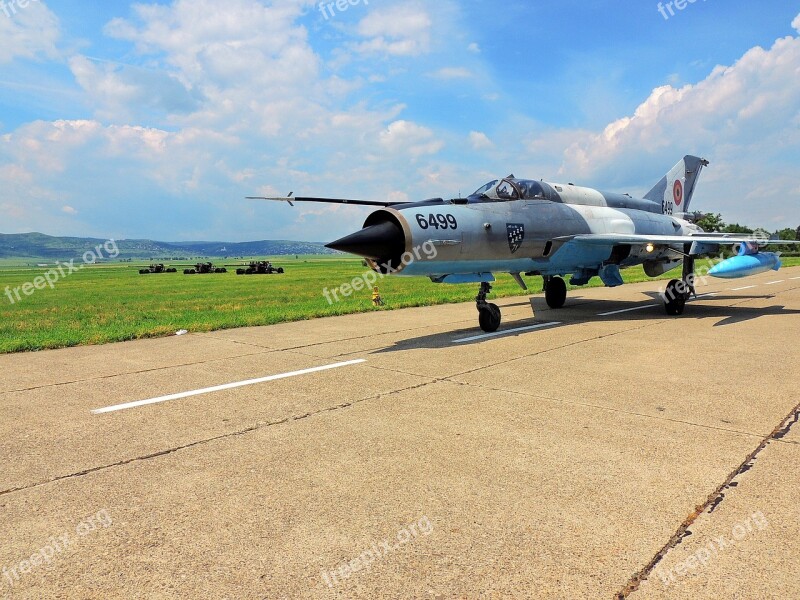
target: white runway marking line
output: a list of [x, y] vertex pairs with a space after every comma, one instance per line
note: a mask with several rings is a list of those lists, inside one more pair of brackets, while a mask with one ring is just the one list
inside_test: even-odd
[[784, 280], [777, 280], [779, 281], [774, 281], [764, 284], [767, 285], [774, 285], [778, 284], [783, 283], [786, 281]]
[[757, 287], [756, 285], [751, 285], [749, 286], [741, 287], [732, 289], [731, 291], [741, 291], [746, 290], [753, 289]]
[[544, 323], [523, 327], [494, 332], [455, 340], [452, 342], [455, 344], [463, 343], [500, 336], [526, 331], [528, 331], [555, 326], [563, 324], [560, 322], [552, 322], [550, 323]]
[[647, 305], [639, 306], [618, 310], [602, 313], [600, 313], [596, 316], [611, 316], [624, 313], [636, 311], [659, 306], [658, 304], [649, 304]]
[[794, 278], [789, 278], [792, 280], [800, 280], [800, 277], [792, 277]]
[[97, 415], [130, 409], [195, 396], [268, 382], [288, 378], [334, 369], [364, 363], [366, 359], [360, 359], [317, 367], [291, 372], [216, 386], [197, 390], [128, 403], [92, 410], [91, 413]]

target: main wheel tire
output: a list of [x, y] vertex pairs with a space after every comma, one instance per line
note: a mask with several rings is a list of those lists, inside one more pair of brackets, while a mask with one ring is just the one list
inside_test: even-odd
[[664, 305], [666, 314], [669, 316], [679, 316], [683, 314], [686, 302], [686, 297], [681, 289], [685, 284], [679, 280], [671, 280], [666, 288]]
[[501, 323], [502, 317], [501, 312], [498, 306], [494, 304], [488, 304], [479, 309], [479, 323], [481, 328], [484, 332], [491, 333], [496, 332]]
[[493, 314], [493, 316], [496, 321], [498, 327], [500, 326], [502, 318], [501, 309], [495, 304], [489, 304], [489, 307]]
[[559, 277], [552, 277], [549, 282], [545, 290], [545, 298], [548, 306], [553, 309], [558, 309], [563, 307], [565, 303], [567, 295], [567, 286], [563, 279]]
[[283, 274], [285, 273], [284, 268], [281, 267], [277, 269], [277, 273], [279, 274]]

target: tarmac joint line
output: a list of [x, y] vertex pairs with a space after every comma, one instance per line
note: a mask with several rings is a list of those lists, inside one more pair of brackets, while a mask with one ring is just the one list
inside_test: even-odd
[[460, 338], [453, 341], [453, 344], [457, 344], [504, 336], [534, 330], [545, 328], [553, 327], [563, 324], [560, 322], [547, 322], [532, 325], [502, 330], [494, 332], [477, 335], [465, 338]]
[[220, 441], [246, 435], [267, 428], [301, 421], [327, 413], [331, 413], [349, 408], [361, 403], [378, 400], [384, 397], [421, 388], [437, 382], [439, 380], [431, 380], [409, 386], [405, 388], [379, 393], [372, 396], [334, 405], [317, 410], [287, 417], [274, 421], [262, 422], [246, 428], [226, 433], [159, 451], [103, 465], [92, 467], [84, 470], [21, 486], [0, 491], [0, 497], [14, 493], [37, 488], [49, 484], [85, 476], [110, 469], [171, 455], [180, 451], [187, 450]]
[[704, 512], [713, 513], [725, 499], [726, 491], [734, 489], [738, 486], [737, 478], [752, 469], [758, 456], [771, 442], [776, 441], [782, 442], [784, 437], [790, 432], [792, 427], [800, 420], [800, 403], [788, 415], [729, 476], [715, 491], [710, 494], [704, 504], [696, 507], [694, 511], [686, 518], [669, 540], [644, 568], [632, 576], [622, 590], [616, 594], [615, 600], [625, 600], [638, 590], [642, 584], [647, 582], [652, 572], [669, 551], [681, 544], [684, 538], [692, 534], [688, 530]]

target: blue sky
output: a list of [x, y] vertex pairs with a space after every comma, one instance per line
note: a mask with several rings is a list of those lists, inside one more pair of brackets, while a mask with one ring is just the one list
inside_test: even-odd
[[101, 3], [31, 0], [24, 8], [7, 0], [0, 7], [0, 233], [39, 231], [50, 234], [170, 240], [332, 239], [358, 228], [366, 211], [352, 207], [288, 206], [244, 201], [244, 195], [289, 193], [399, 200], [467, 194], [491, 178], [507, 174], [579, 183], [622, 192], [643, 193], [686, 152], [710, 158], [694, 207], [723, 214], [726, 219], [776, 229], [800, 224], [800, 4], [786, 1], [697, 0], [665, 20], [655, 2], [595, 1], [532, 2], [353, 0], [344, 11], [303, 0], [176, 0], [158, 3], [114, 0]]

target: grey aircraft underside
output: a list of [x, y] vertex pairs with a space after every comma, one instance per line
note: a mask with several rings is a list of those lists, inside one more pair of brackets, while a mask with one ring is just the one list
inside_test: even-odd
[[642, 199], [578, 186], [509, 177], [489, 182], [465, 199], [434, 199], [416, 203], [398, 203], [320, 198], [254, 198], [294, 202], [319, 202], [381, 207], [369, 216], [360, 231], [329, 244], [330, 248], [364, 257], [375, 271], [396, 276], [425, 276], [437, 283], [480, 283], [477, 300], [480, 327], [487, 332], [497, 331], [501, 320], [500, 308], [486, 301], [496, 273], [510, 273], [523, 289], [528, 289], [521, 276], [543, 276], [546, 303], [552, 308], [562, 308], [568, 291], [563, 277], [569, 275], [571, 285], [582, 286], [597, 276], [609, 287], [623, 285], [620, 269], [642, 264], [647, 275], [655, 278], [683, 264], [682, 278], [670, 281], [663, 296], [667, 314], [682, 315], [686, 301], [694, 292], [694, 267], [696, 258], [718, 253], [722, 244], [738, 244], [738, 255], [716, 265], [708, 274], [728, 278], [742, 277], [781, 267], [778, 255], [760, 250], [773, 240], [755, 240], [752, 236], [708, 234], [686, 219], [700, 173], [710, 163], [696, 156], [685, 156]]

